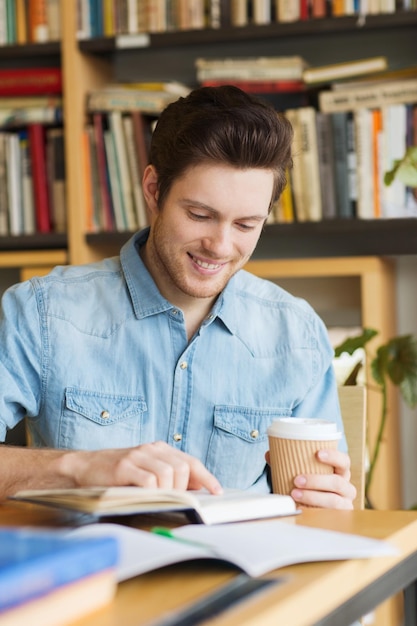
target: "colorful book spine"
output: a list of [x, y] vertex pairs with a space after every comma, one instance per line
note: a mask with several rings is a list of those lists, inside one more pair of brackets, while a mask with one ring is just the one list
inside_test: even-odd
[[47, 13], [47, 0], [28, 0], [28, 8], [29, 40], [33, 43], [43, 43], [49, 40], [48, 22]]
[[62, 72], [60, 67], [35, 67], [33, 68], [0, 69], [0, 96], [23, 96], [53, 94], [62, 94]]
[[41, 124], [31, 124], [28, 128], [28, 133], [30, 149], [33, 180], [35, 206], [36, 222], [37, 231], [41, 233], [51, 232], [52, 228], [51, 211], [48, 187], [48, 182], [46, 158], [46, 138], [45, 127]]

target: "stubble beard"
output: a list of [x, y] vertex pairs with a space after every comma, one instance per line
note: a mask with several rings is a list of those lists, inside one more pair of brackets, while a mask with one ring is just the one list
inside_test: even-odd
[[[249, 258], [246, 259], [241, 263], [230, 265], [228, 271], [222, 270], [221, 275], [213, 277], [208, 276], [206, 279], [204, 277], [192, 276], [192, 268], [188, 272], [186, 267], [191, 261], [183, 258], [182, 262], [176, 262], [179, 255], [183, 255], [188, 254], [184, 251], [177, 252], [177, 258], [173, 257], [170, 251], [169, 239], [169, 235], [164, 233], [157, 223], [154, 226], [154, 230], [152, 241], [147, 244], [150, 248], [150, 258], [152, 263], [157, 271], [163, 278], [164, 282], [170, 282], [178, 290], [182, 293], [190, 297], [197, 298], [215, 298], [219, 295], [231, 278], [242, 266]], [[200, 254], [206, 258], [210, 255], [204, 252]]]

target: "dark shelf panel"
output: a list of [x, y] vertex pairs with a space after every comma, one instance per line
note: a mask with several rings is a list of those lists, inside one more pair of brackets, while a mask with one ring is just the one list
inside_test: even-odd
[[21, 251], [64, 249], [67, 247], [67, 235], [64, 233], [46, 233], [44, 234], [14, 236], [0, 236], [0, 252], [11, 251]]
[[119, 45], [117, 37], [103, 37], [80, 41], [79, 46], [82, 51], [92, 53], [110, 53], [125, 49], [159, 48], [211, 43], [215, 44], [227, 42], [288, 37], [300, 35], [305, 36], [309, 35], [316, 36], [330, 33], [363, 31], [390, 28], [409, 27], [417, 24], [417, 11], [411, 11], [392, 14], [367, 16], [363, 23], [355, 16], [351, 16], [300, 21], [289, 23], [279, 23], [275, 22], [264, 25], [251, 25], [243, 27], [228, 27], [217, 29], [208, 29], [145, 34], [140, 37], [142, 43], [138, 43], [135, 36], [131, 36], [132, 45], [130, 46], [128, 37], [123, 35], [123, 46]]
[[60, 42], [46, 42], [48, 43], [26, 44], [17, 44], [0, 46], [0, 59], [32, 58], [42, 56], [60, 56], [61, 52], [61, 46]]
[[[279, 258], [283, 259], [302, 258], [376, 256], [417, 255], [417, 218], [403, 218], [405, 219], [374, 220], [370, 221], [360, 220], [332, 220], [317, 222], [307, 222], [295, 224], [275, 224], [266, 226], [259, 242], [253, 258]], [[133, 233], [122, 233], [103, 233], [87, 235], [87, 242], [94, 246], [113, 246], [119, 249]]]

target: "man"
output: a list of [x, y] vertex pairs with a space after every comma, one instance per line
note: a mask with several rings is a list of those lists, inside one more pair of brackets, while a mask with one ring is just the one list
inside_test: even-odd
[[[273, 284], [241, 271], [253, 252], [272, 205], [285, 186], [285, 172], [291, 163], [292, 130], [288, 122], [268, 105], [233, 87], [197, 89], [162, 112], [152, 139], [150, 162], [143, 176], [143, 190], [150, 214], [150, 228], [135, 235], [123, 248], [120, 256], [90, 266], [57, 268], [48, 276], [17, 285], [4, 294], [0, 333], [0, 436], [26, 416], [32, 447], [26, 448], [1, 447], [0, 454], [1, 496], [25, 488], [136, 484], [149, 487], [204, 488], [218, 494], [224, 486], [269, 491], [266, 426], [279, 415], [319, 416], [341, 422], [332, 364], [332, 352], [324, 325], [309, 306]], [[299, 504], [350, 509], [356, 491], [350, 483], [349, 457], [342, 451], [322, 452], [319, 460], [334, 467], [333, 475], [297, 477], [292, 494]]]

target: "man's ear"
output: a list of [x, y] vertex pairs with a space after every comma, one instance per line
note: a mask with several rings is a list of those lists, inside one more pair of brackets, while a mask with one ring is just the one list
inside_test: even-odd
[[145, 169], [142, 180], [142, 186], [143, 194], [149, 210], [151, 218], [156, 216], [158, 212], [158, 193], [157, 184], [158, 178], [157, 173], [153, 165], [148, 165]]

